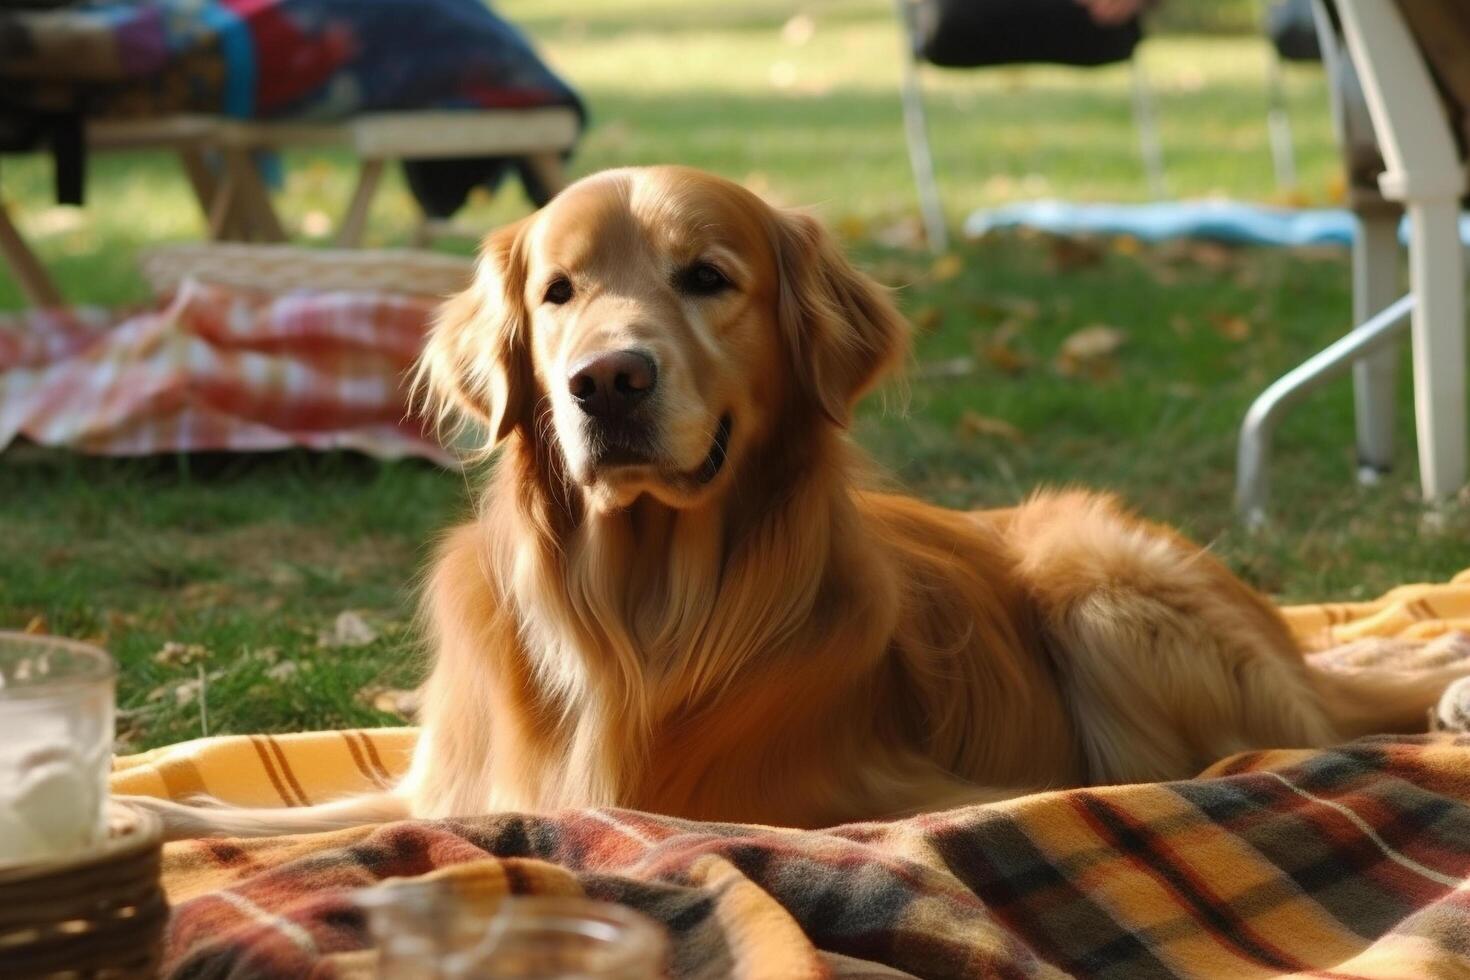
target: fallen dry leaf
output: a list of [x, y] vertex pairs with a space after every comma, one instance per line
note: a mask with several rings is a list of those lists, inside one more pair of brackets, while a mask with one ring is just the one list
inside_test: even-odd
[[942, 310], [933, 306], [927, 306], [916, 310], [912, 317], [913, 324], [919, 333], [934, 333], [942, 324], [945, 315]]
[[408, 720], [415, 720], [420, 707], [420, 692], [416, 689], [394, 689], [373, 685], [358, 691], [357, 700], [381, 712], [398, 716]]
[[923, 246], [926, 240], [922, 221], [916, 216], [906, 216], [874, 232], [872, 237], [876, 243], [892, 248], [917, 249]]
[[111, 633], [121, 632], [136, 627], [140, 621], [138, 614], [109, 609], [105, 612], [104, 617], [106, 628]]
[[1252, 331], [1250, 323], [1245, 317], [1239, 315], [1225, 314], [1210, 314], [1209, 319], [1214, 329], [1223, 337], [1231, 341], [1239, 343], [1249, 339]]
[[944, 282], [956, 278], [964, 269], [963, 261], [957, 254], [947, 253], [936, 258], [930, 267], [929, 274], [932, 281], [937, 282]]
[[1126, 341], [1126, 335], [1116, 328], [1101, 324], [1095, 324], [1083, 328], [1068, 336], [1061, 345], [1055, 363], [1057, 371], [1067, 377], [1086, 376], [1098, 381], [1112, 376], [1117, 372], [1112, 357]]
[[1272, 205], [1285, 208], [1298, 209], [1305, 208], [1311, 204], [1309, 194], [1299, 188], [1287, 188], [1275, 192], [1269, 196], [1268, 200]]
[[865, 237], [868, 230], [867, 222], [860, 216], [852, 214], [847, 214], [838, 219], [834, 226], [840, 237], [850, 241], [855, 241]]
[[147, 735], [147, 719], [143, 711], [118, 709], [113, 750], [115, 755], [126, 755], [136, 751], [139, 745]]
[[294, 661], [281, 661], [270, 666], [265, 672], [266, 676], [271, 679], [280, 682], [288, 680], [300, 671], [300, 665]]
[[179, 589], [178, 600], [184, 607], [192, 608], [211, 606], [227, 606], [238, 602], [238, 591], [224, 582], [192, 582]]
[[1190, 261], [1201, 266], [1212, 269], [1223, 269], [1234, 263], [1237, 257], [1237, 251], [1229, 246], [1209, 240], [1192, 240], [1186, 244], [1186, 253]]
[[209, 652], [207, 648], [199, 644], [186, 644], [173, 641], [168, 641], [153, 657], [154, 664], [164, 667], [176, 668], [189, 666], [207, 659]]
[[1041, 311], [1041, 306], [1039, 302], [1029, 297], [1009, 296], [996, 298], [996, 304], [1006, 311], [1007, 316], [1011, 319], [1026, 322], [1034, 321], [1039, 318]]
[[267, 646], [254, 649], [250, 651], [249, 656], [253, 659], [266, 664], [276, 664], [280, 656], [280, 651], [279, 647], [273, 646]]
[[1033, 361], [1030, 356], [1014, 348], [1013, 341], [1020, 334], [1022, 327], [1018, 320], [1008, 320], [995, 330], [987, 334], [977, 334], [974, 346], [977, 357], [998, 371], [1009, 376], [1015, 376], [1022, 373], [1032, 365]]
[[1130, 235], [1121, 235], [1114, 238], [1111, 243], [1114, 252], [1121, 255], [1135, 256], [1143, 252], [1143, 242], [1137, 237]]
[[176, 705], [182, 707], [198, 700], [204, 687], [204, 682], [198, 679], [184, 681], [175, 686], [172, 691]]
[[1121, 331], [1105, 324], [1092, 324], [1069, 335], [1063, 342], [1060, 349], [1060, 356], [1082, 361], [1092, 360], [1112, 355], [1125, 343], [1126, 335]]
[[998, 345], [988, 345], [984, 350], [984, 357], [989, 364], [998, 371], [1009, 376], [1017, 376], [1025, 372], [1032, 364], [1031, 358], [1009, 347]]
[[957, 434], [963, 437], [975, 436], [996, 438], [1015, 443], [1023, 442], [1025, 437], [1021, 430], [1005, 420], [982, 415], [966, 409], [962, 414], [956, 426]]
[[377, 639], [378, 634], [359, 613], [349, 610], [339, 614], [330, 630], [319, 633], [318, 644], [323, 647], [330, 648], [359, 647], [369, 645]]
[[991, 319], [1017, 320], [1024, 324], [1032, 322], [1039, 318], [1042, 308], [1039, 302], [1028, 297], [1016, 296], [995, 296], [974, 304], [971, 309], [978, 318]]
[[1100, 264], [1104, 257], [1104, 250], [1095, 243], [1073, 238], [1060, 236], [1052, 236], [1047, 239], [1049, 263], [1054, 272], [1065, 273]]

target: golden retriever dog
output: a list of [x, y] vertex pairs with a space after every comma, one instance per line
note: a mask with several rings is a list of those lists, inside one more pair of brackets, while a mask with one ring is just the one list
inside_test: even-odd
[[616, 805], [697, 819], [814, 827], [1007, 798], [1037, 789], [1188, 778], [1227, 754], [1255, 748], [1321, 746], [1369, 733], [1423, 729], [1427, 711], [1455, 675], [1333, 674], [1309, 665], [1272, 606], [1201, 548], [1091, 492], [1045, 492], [1011, 509], [962, 514], [877, 488], [845, 431], [857, 401], [906, 358], [909, 331], [886, 291], [854, 269], [815, 219], [772, 207], [736, 184], [686, 168], [609, 170], [576, 183], [540, 212], [487, 238], [474, 284], [446, 304], [421, 361], [420, 382], [442, 414], [472, 418], [498, 456], [474, 519], [446, 535], [423, 589], [432, 668], [424, 690], [421, 737], [407, 777], [391, 792], [298, 809], [242, 810], [158, 804], [175, 835], [298, 833], [389, 819]]

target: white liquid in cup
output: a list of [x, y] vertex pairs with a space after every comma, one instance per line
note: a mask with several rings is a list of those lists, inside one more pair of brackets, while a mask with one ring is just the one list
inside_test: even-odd
[[115, 666], [101, 649], [51, 638], [0, 632], [0, 865], [72, 858], [99, 846], [106, 831], [105, 810], [113, 733]]

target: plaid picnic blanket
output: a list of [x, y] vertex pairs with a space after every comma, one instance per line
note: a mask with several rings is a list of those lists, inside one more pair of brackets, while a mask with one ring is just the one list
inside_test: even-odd
[[164, 307], [119, 318], [99, 310], [46, 310], [0, 316], [0, 450], [21, 435], [37, 443], [109, 456], [197, 450], [350, 449], [389, 458], [413, 454], [447, 464], [452, 461], [420, 418], [408, 415], [404, 377], [418, 352], [437, 305], [436, 298], [368, 292], [296, 293], [275, 297], [187, 280]]
[[[1185, 782], [1043, 793], [1002, 804], [818, 831], [707, 824], [607, 809], [397, 824], [273, 840], [184, 842], [166, 849], [166, 883], [174, 905], [166, 967], [170, 977], [367, 976], [373, 968], [362, 915], [348, 897], [353, 889], [393, 879], [446, 875], [477, 894], [581, 894], [634, 906], [666, 926], [673, 941], [671, 975], [684, 978], [1212, 977], [1470, 977], [1470, 737], [1460, 734], [1365, 739], [1327, 751], [1281, 750], [1238, 755]], [[407, 763], [414, 730], [388, 730], [206, 739], [118, 761], [114, 790], [180, 798], [203, 790], [240, 803], [290, 805], [382, 785]], [[1446, 585], [1404, 587], [1373, 603], [1299, 607], [1285, 612], [1298, 634], [1325, 647], [1333, 632], [1346, 643], [1321, 653], [1349, 666], [1372, 662], [1410, 668], [1470, 660], [1469, 571]]]

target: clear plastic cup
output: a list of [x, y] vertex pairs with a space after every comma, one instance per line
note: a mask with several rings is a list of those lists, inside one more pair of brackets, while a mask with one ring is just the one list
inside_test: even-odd
[[571, 897], [503, 897], [475, 895], [473, 888], [452, 879], [392, 882], [357, 892], [358, 903], [368, 911], [369, 928], [378, 951], [378, 977], [385, 980], [647, 980], [664, 977], [668, 952], [665, 931], [650, 919], [624, 906]]
[[46, 636], [0, 631], [0, 866], [68, 859], [99, 847], [106, 833], [107, 782], [114, 734], [115, 664], [105, 651], [86, 644]]

